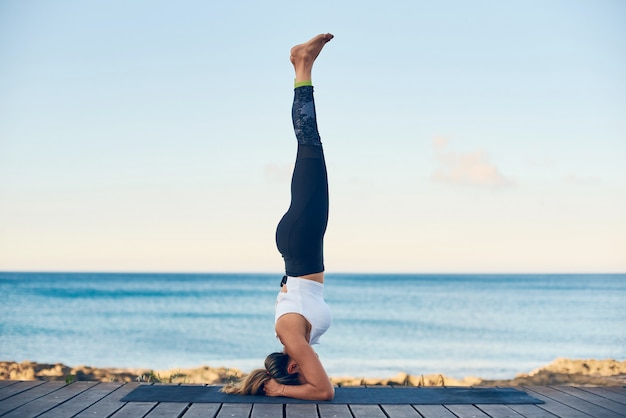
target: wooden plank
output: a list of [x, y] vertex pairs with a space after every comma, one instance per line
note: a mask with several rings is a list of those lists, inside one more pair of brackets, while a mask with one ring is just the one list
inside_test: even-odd
[[3, 400], [22, 392], [29, 390], [46, 382], [43, 381], [22, 381], [20, 382], [15, 382], [12, 385], [3, 387], [0, 391], [0, 400]]
[[555, 388], [592, 404], [602, 407], [618, 414], [626, 415], [626, 406], [622, 404], [586, 391], [576, 387], [559, 386]]
[[393, 405], [381, 405], [382, 409], [387, 416], [395, 418], [421, 418], [420, 414], [412, 407], [409, 405], [400, 405], [397, 404]]
[[506, 405], [511, 409], [517, 412], [523, 416], [527, 418], [553, 418], [557, 416], [541, 408], [542, 405], [522, 404], [519, 405]]
[[602, 387], [608, 390], [611, 390], [619, 392], [625, 392], [626, 394], [626, 383], [625, 385], [611, 386], [604, 386]]
[[316, 404], [286, 404], [285, 409], [285, 416], [288, 418], [309, 418], [318, 417], [317, 408]]
[[274, 418], [283, 416], [283, 404], [254, 404], [252, 409], [251, 418]]
[[140, 383], [132, 382], [134, 383], [127, 383], [114, 390], [105, 397], [90, 406], [78, 414], [76, 418], [97, 417], [107, 417], [114, 413], [123, 407], [126, 404], [120, 401], [120, 400], [134, 389], [140, 385]]
[[541, 408], [559, 417], [576, 418], [587, 418], [590, 416], [582, 412], [556, 400], [548, 396], [551, 392], [549, 388], [541, 387], [528, 387], [524, 386], [523, 388], [532, 396], [540, 400], [542, 400], [547, 403], [539, 405]]
[[29, 390], [23, 391], [7, 399], [0, 401], [0, 415], [1, 415], [20, 407], [34, 400], [60, 389], [65, 386], [65, 382], [45, 382], [45, 383], [31, 387]]
[[245, 418], [249, 417], [252, 408], [252, 404], [222, 404], [222, 406], [218, 413], [216, 418], [235, 417], [245, 417]]
[[461, 417], [468, 418], [489, 418], [489, 416], [481, 411], [476, 406], [463, 404], [464, 405], [445, 405], [447, 409], [456, 415]]
[[4, 387], [9, 386], [18, 382], [20, 381], [14, 380], [0, 380], [0, 389], [2, 389]]
[[352, 418], [352, 415], [347, 404], [318, 404], [318, 410], [320, 418]]
[[349, 405], [350, 410], [355, 418], [386, 418], [386, 416], [382, 410], [379, 405]]
[[158, 404], [155, 402], [127, 402], [118, 410], [110, 417], [114, 418], [134, 418], [143, 417]]
[[594, 417], [595, 418], [613, 418], [617, 416], [615, 413], [605, 408], [597, 406], [577, 397], [558, 390], [552, 387], [541, 387], [534, 390], [540, 390], [543, 395], [563, 404], [567, 405], [583, 413]]
[[490, 404], [480, 404], [475, 406], [488, 415], [494, 418], [520, 418], [524, 416], [515, 411], [509, 408], [508, 405]]
[[626, 406], [626, 389], [624, 389], [622, 394], [621, 392], [612, 390], [612, 388], [602, 387], [580, 387], [580, 389], [594, 394], [621, 404]]
[[455, 415], [452, 413], [442, 405], [412, 405], [424, 418], [455, 418]]
[[94, 382], [77, 382], [67, 385], [63, 383], [63, 386], [51, 392], [13, 410], [4, 416], [7, 417], [26, 417], [37, 416], [51, 409], [76, 396], [82, 392], [97, 384]]
[[190, 406], [190, 407], [183, 416], [183, 418], [214, 418], [217, 414], [222, 404], [216, 403], [197, 403]]
[[182, 416], [183, 412], [187, 409], [190, 404], [182, 402], [164, 402], [160, 403], [145, 416], [145, 418], [176, 418]]
[[52, 418], [61, 416], [70, 417], [75, 415], [86, 409], [112, 392], [121, 386], [121, 383], [95, 383], [92, 387], [45, 413], [39, 416], [43, 418], [47, 417]]
[[609, 391], [613, 391], [613, 392], [621, 394], [626, 395], [626, 386], [607, 386], [603, 388]]

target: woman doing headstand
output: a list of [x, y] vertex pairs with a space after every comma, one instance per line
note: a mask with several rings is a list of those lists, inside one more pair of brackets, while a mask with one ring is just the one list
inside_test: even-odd
[[272, 353], [265, 359], [265, 368], [252, 371], [239, 385], [229, 385], [224, 388], [224, 392], [245, 395], [283, 396], [311, 400], [331, 400], [334, 395], [334, 389], [317, 355], [311, 347], [329, 327], [331, 322], [331, 313], [323, 298], [324, 276], [323, 241], [328, 219], [328, 189], [326, 169], [323, 151], [317, 126], [311, 74], [313, 63], [326, 43], [334, 37], [330, 34], [320, 34], [307, 42], [292, 48], [290, 58], [295, 70], [295, 84], [292, 117], [298, 148], [291, 186], [291, 205], [277, 226], [276, 244], [284, 259], [286, 274], [281, 283], [281, 290], [276, 300], [275, 327], [276, 334], [284, 347], [283, 352]]

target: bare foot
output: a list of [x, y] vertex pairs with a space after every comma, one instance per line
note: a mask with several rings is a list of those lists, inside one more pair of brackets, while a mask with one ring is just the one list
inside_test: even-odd
[[296, 81], [307, 81], [311, 79], [311, 72], [313, 64], [324, 46], [334, 37], [331, 33], [318, 35], [305, 43], [294, 46], [291, 50], [290, 59], [296, 72]]

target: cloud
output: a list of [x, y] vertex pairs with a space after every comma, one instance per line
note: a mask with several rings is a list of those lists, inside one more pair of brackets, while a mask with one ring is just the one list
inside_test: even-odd
[[434, 181], [455, 184], [467, 185], [483, 187], [499, 187], [512, 185], [514, 183], [502, 174], [496, 165], [491, 162], [490, 158], [486, 152], [482, 150], [460, 153], [448, 150], [448, 140], [440, 137], [436, 137], [433, 142], [436, 160], [438, 165], [430, 177]]

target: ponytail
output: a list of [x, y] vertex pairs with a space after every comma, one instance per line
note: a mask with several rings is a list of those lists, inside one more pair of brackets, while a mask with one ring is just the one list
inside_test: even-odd
[[223, 387], [221, 391], [229, 394], [242, 395], [264, 395], [263, 388], [265, 383], [271, 379], [271, 378], [265, 369], [256, 369], [251, 372], [242, 380], [237, 384], [229, 384]]
[[266, 356], [264, 369], [256, 369], [249, 373], [246, 377], [236, 384], [230, 384], [223, 387], [222, 392], [239, 395], [264, 395], [263, 387], [266, 382], [273, 378], [280, 384], [289, 385], [296, 385], [300, 384], [298, 373], [288, 374], [287, 367], [290, 359], [288, 355], [280, 352], [276, 352]]

